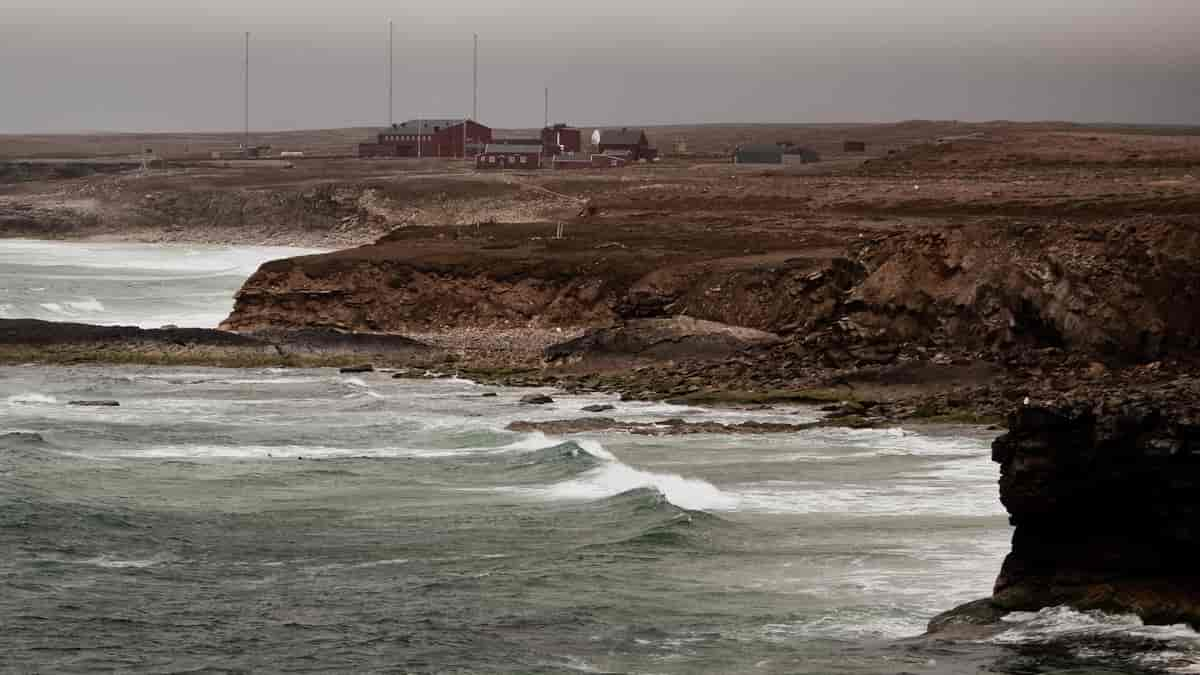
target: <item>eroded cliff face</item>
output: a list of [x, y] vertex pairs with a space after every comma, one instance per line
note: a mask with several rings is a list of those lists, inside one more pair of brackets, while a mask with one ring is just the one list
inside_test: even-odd
[[1200, 339], [1200, 232], [1183, 221], [1147, 219], [1145, 223], [1105, 229], [1092, 225], [1001, 223], [918, 233], [867, 247], [863, 255], [871, 271], [846, 301], [850, 317], [867, 328], [897, 339], [920, 339], [927, 334], [944, 335], [961, 343], [1004, 347], [1021, 345], [1063, 347], [1120, 359], [1147, 360], [1194, 352]]
[[1105, 358], [1141, 362], [1193, 354], [1200, 339], [1200, 231], [1178, 222], [1154, 222], [1108, 231], [1093, 225], [1027, 225], [1009, 222], [918, 229], [893, 235], [843, 241], [841, 247], [805, 248], [786, 238], [751, 251], [735, 236], [647, 244], [651, 234], [585, 228], [563, 241], [528, 235], [542, 230], [492, 226], [470, 231], [432, 228], [358, 249], [267, 264], [245, 284], [224, 327], [239, 331], [314, 326], [367, 331], [426, 331], [453, 328], [608, 327], [626, 320], [684, 316], [765, 331], [800, 340], [829, 334], [840, 344], [891, 347], [909, 345], [1002, 352], [1013, 349], [1056, 347]]
[[1009, 432], [994, 442], [993, 459], [1001, 465], [1000, 496], [1016, 528], [1012, 548], [996, 582], [992, 604], [1004, 610], [1032, 610], [1058, 605], [1136, 613], [1149, 623], [1200, 623], [1200, 576], [1196, 571], [1195, 552], [1200, 544], [1200, 412], [1197, 382], [1178, 382], [1153, 393], [1046, 407], [1023, 406], [1011, 416]]

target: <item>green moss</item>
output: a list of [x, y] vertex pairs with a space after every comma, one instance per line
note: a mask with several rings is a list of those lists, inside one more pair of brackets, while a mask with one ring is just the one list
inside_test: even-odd
[[920, 407], [906, 420], [926, 424], [953, 424], [987, 426], [1004, 424], [1005, 420], [1002, 416], [991, 414], [986, 414], [967, 409], [951, 409], [936, 413], [924, 407]]
[[712, 405], [729, 404], [762, 404], [785, 403], [832, 403], [857, 400], [852, 392], [844, 389], [828, 388], [811, 388], [813, 389], [753, 391], [729, 390], [709, 390], [692, 393], [673, 399], [692, 404], [708, 404]]

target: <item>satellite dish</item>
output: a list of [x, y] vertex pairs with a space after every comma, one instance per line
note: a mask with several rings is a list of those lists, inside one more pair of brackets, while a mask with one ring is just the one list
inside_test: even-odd
[[597, 129], [593, 131], [591, 137], [591, 141], [593, 145], [599, 145], [601, 136], [601, 130]]

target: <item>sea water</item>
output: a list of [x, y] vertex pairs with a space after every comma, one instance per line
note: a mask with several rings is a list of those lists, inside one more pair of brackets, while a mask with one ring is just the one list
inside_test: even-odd
[[241, 247], [174, 244], [168, 245], [95, 242], [54, 242], [31, 240], [5, 239], [0, 240], [0, 318], [25, 318], [110, 325], [134, 325], [150, 329], [170, 324], [185, 327], [214, 328], [228, 315], [233, 305], [233, 296], [247, 278], [265, 261], [316, 252], [308, 249], [281, 247]]
[[[820, 418], [813, 408], [712, 411], [666, 404], [616, 401], [614, 396], [553, 394], [547, 407], [519, 403], [527, 392], [454, 379], [393, 379], [386, 372], [348, 375], [333, 370], [0, 366], [0, 670], [8, 672], [305, 672], [505, 673], [1095, 673], [1200, 672], [1196, 633], [1183, 627], [1144, 627], [1136, 618], [1053, 609], [1011, 616], [998, 636], [977, 640], [938, 642], [917, 638], [935, 613], [988, 594], [1012, 535], [996, 493], [997, 468], [988, 459], [993, 432], [974, 427], [898, 427], [880, 430], [814, 429], [794, 434], [639, 436], [623, 432], [551, 436], [506, 428], [513, 421], [585, 418], [582, 406], [609, 402], [617, 407], [604, 415], [627, 421], [805, 422]], [[4, 283], [24, 285], [14, 266], [41, 271], [172, 268], [179, 252], [111, 248], [96, 261], [72, 261], [57, 244], [14, 263], [11, 250]], [[247, 273], [264, 253], [227, 251], [227, 261], [197, 261], [190, 271], [209, 279]], [[229, 298], [215, 289], [207, 296], [213, 305], [179, 309], [173, 295], [186, 286], [169, 284], [164, 292], [180, 314], [216, 316]], [[108, 309], [114, 324], [161, 320], [155, 308]], [[97, 303], [122, 308], [118, 285], [92, 284]], [[119, 408], [86, 408], [67, 404], [78, 399], [118, 399]]]

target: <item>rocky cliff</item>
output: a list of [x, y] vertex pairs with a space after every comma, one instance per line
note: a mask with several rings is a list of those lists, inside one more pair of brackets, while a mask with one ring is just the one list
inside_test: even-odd
[[1025, 405], [1011, 416], [1009, 432], [994, 442], [993, 459], [1001, 466], [1000, 497], [1016, 527], [1012, 547], [996, 582], [993, 603], [1006, 610], [1029, 610], [1064, 604], [1076, 607], [1136, 613], [1149, 623], [1200, 623], [1200, 575], [1196, 573], [1195, 552], [1200, 544], [1200, 411], [1197, 384], [1190, 380], [1150, 394], [1046, 407]]
[[759, 233], [750, 249], [739, 233], [574, 224], [567, 239], [550, 238], [542, 224], [403, 230], [372, 246], [267, 264], [244, 285], [225, 327], [234, 330], [311, 326], [373, 331], [422, 331], [467, 327], [608, 327], [626, 320], [683, 316], [771, 332], [787, 338], [858, 346], [883, 346], [885, 355], [902, 346], [981, 350], [996, 354], [1024, 348], [1061, 348], [1099, 358], [1138, 362], [1192, 355], [1200, 335], [1200, 231], [1182, 221], [1146, 219], [1142, 224], [1109, 229], [1092, 224], [993, 222], [919, 228], [869, 237], [825, 236], [824, 245], [806, 246], [804, 229]]

